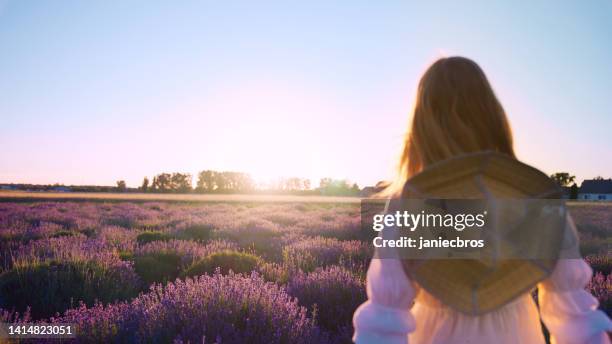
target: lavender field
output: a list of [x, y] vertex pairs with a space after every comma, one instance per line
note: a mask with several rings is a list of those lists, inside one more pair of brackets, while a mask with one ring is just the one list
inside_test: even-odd
[[[0, 203], [0, 322], [29, 321], [78, 324], [78, 342], [215, 343], [350, 343], [352, 313], [365, 299], [365, 274], [371, 251], [360, 230], [359, 204], [235, 202], [218, 203], [156, 202], [8, 202]], [[612, 206], [599, 204], [574, 204], [569, 207], [581, 231], [583, 250], [596, 273], [588, 287], [599, 299], [602, 307], [610, 314], [612, 306], [610, 260], [605, 248], [609, 245], [612, 228]]]

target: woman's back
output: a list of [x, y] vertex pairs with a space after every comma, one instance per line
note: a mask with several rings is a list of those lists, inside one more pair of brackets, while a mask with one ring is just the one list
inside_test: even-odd
[[[368, 301], [358, 308], [354, 316], [355, 334], [353, 338], [357, 344], [372, 343], [400, 343], [437, 344], [468, 343], [532, 343], [536, 344], [545, 342], [540, 320], [546, 325], [553, 343], [589, 343], [611, 343], [606, 332], [612, 330], [612, 324], [606, 314], [597, 310], [598, 301], [584, 289], [592, 275], [592, 270], [583, 259], [565, 259], [559, 260], [551, 276], [537, 285], [537, 299], [530, 293], [525, 293], [504, 306], [482, 315], [472, 316], [456, 311], [429, 294], [406, 276], [399, 260], [389, 259], [373, 259], [368, 270], [367, 281]], [[568, 225], [573, 227], [573, 222], [568, 217]]]
[[[485, 309], [477, 306], [482, 297], [476, 289], [483, 285], [477, 281], [464, 284], [464, 293], [454, 293], [453, 285], [425, 284], [426, 279], [403, 260], [389, 254], [372, 260], [367, 275], [368, 301], [359, 307], [354, 316], [355, 336], [356, 343], [484, 343], [545, 343], [540, 320], [546, 325], [553, 343], [610, 343], [606, 331], [612, 330], [610, 319], [603, 312], [597, 311], [598, 301], [584, 289], [592, 275], [592, 269], [579, 257], [577, 237], [563, 236], [561, 259], [546, 267], [538, 278], [527, 277], [511, 269], [505, 271], [524, 283], [519, 288], [501, 274], [492, 283], [503, 281], [499, 289], [500, 299]], [[503, 108], [497, 99], [484, 73], [474, 61], [460, 57], [439, 59], [425, 72], [419, 83], [410, 129], [406, 137], [398, 169], [398, 178], [384, 194], [389, 198], [399, 198], [411, 179], [427, 168], [463, 155], [488, 151], [505, 156], [507, 160], [516, 161], [510, 127]], [[558, 228], [564, 228], [563, 233], [576, 233], [573, 221], [568, 217], [561, 217]], [[449, 179], [443, 184], [451, 189], [455, 186], [449, 177], [457, 172], [453, 169], [437, 174], [440, 179]], [[500, 168], [493, 176], [506, 174], [511, 178], [519, 177]], [[484, 192], [484, 196], [469, 194], [466, 198], [496, 198]], [[546, 241], [535, 232], [534, 241], [545, 245]], [[530, 292], [537, 289], [539, 309]], [[496, 289], [490, 287], [487, 292], [490, 299], [494, 298]], [[476, 301], [465, 307], [461, 307], [470, 296]], [[524, 197], [546, 198], [546, 195], [530, 195]], [[456, 270], [451, 272], [446, 265], [446, 270], [457, 276], [462, 275]], [[529, 259], [524, 259], [524, 267], [531, 264]], [[457, 295], [464, 300], [455, 303]], [[452, 283], [452, 278], [445, 278]]]
[[469, 316], [459, 312], [445, 305], [421, 289], [410, 312], [417, 320], [417, 326], [414, 332], [409, 335], [410, 343], [436, 344], [445, 343], [545, 343], [537, 308], [533, 299], [530, 295], [526, 294], [498, 309], [480, 316]]

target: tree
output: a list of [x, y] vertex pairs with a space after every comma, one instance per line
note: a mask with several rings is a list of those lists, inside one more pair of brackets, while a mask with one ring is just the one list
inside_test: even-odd
[[227, 179], [227, 173], [223, 172], [219, 172], [221, 173], [215, 173], [214, 178], [214, 183], [216, 187], [216, 190], [219, 191], [223, 192], [228, 191], [229, 187], [229, 183]]
[[126, 182], [124, 180], [120, 180], [116, 182], [117, 186], [117, 190], [120, 192], [125, 192], [127, 188], [126, 186]]
[[158, 186], [157, 176], [155, 176], [154, 175], [153, 180], [151, 184], [151, 190], [153, 191], [157, 191], [157, 184]]
[[146, 192], [148, 191], [149, 183], [149, 179], [146, 177], [144, 177], [142, 184], [140, 188], [142, 192]]
[[198, 180], [196, 186], [196, 191], [201, 192], [213, 192], [217, 186], [216, 187], [215, 180], [217, 171], [205, 170], [198, 173]]
[[321, 189], [325, 189], [330, 186], [331, 182], [332, 184], [332, 179], [330, 178], [322, 178], [321, 180], [320, 178], [319, 188]]
[[343, 179], [341, 180], [337, 179], [325, 178], [320, 179], [320, 185], [318, 189], [320, 193], [324, 195], [343, 196], [357, 195], [359, 192], [359, 186], [355, 183], [351, 185], [347, 180]]
[[171, 175], [168, 173], [162, 173], [154, 177], [152, 186], [155, 191], [163, 192], [167, 192], [171, 191]]
[[169, 173], [163, 173], [159, 174], [153, 178], [153, 182], [151, 186], [152, 190], [159, 192], [176, 192], [183, 193], [190, 192], [192, 188], [191, 174], [185, 173], [180, 173], [176, 172], [171, 174]]
[[184, 193], [192, 191], [192, 178], [191, 174], [183, 173], [177, 173], [179, 172], [171, 174], [171, 183], [170, 190], [175, 192]]
[[570, 188], [570, 193], [569, 198], [572, 199], [577, 199], [578, 197], [578, 186], [574, 183]]
[[294, 191], [301, 190], [302, 188], [302, 182], [300, 178], [294, 177], [292, 177], [285, 180], [285, 189], [289, 191]]
[[559, 172], [555, 173], [550, 176], [559, 186], [563, 187], [567, 187], [571, 185], [575, 180], [575, 176], [568, 174], [570, 173], [564, 172]]
[[216, 174], [217, 178], [217, 186], [220, 191], [229, 192], [245, 192], [250, 191], [254, 189], [255, 184], [250, 175], [245, 173], [238, 172], [224, 171]]
[[239, 192], [245, 192], [252, 191], [255, 187], [255, 183], [250, 175], [246, 173], [234, 172], [233, 176], [235, 180], [235, 190]]

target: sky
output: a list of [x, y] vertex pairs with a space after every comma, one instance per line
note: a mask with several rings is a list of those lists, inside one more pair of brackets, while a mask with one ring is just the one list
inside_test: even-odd
[[508, 115], [513, 130], [518, 158], [546, 172], [568, 171], [581, 180], [597, 176], [612, 177], [612, 1], [470, 1], [470, 7], [452, 2], [429, 4], [423, 1], [145, 1], [0, 1], [0, 182], [114, 185], [117, 180], [125, 180], [129, 186], [139, 186], [143, 178], [163, 172], [192, 172], [208, 169], [250, 172], [259, 181], [292, 176], [311, 178], [316, 186], [320, 177], [346, 178], [363, 186], [392, 178], [408, 123], [418, 80], [428, 65], [440, 57], [460, 55], [474, 59], [484, 69]]

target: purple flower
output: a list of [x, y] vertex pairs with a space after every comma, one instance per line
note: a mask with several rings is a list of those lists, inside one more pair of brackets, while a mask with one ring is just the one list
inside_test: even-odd
[[594, 274], [591, 280], [588, 284], [585, 289], [589, 291], [595, 298], [597, 298], [600, 304], [600, 308], [606, 312], [610, 316], [612, 316], [612, 274], [605, 275], [600, 272]]
[[351, 324], [352, 316], [357, 307], [366, 300], [365, 282], [349, 271], [339, 266], [331, 266], [324, 269], [319, 269], [311, 273], [299, 273], [292, 277], [287, 287], [288, 293], [298, 298], [300, 304], [309, 308], [318, 324], [325, 329], [343, 335], [349, 335], [341, 340], [348, 341], [352, 332]]
[[53, 322], [76, 323], [79, 335], [78, 342], [111, 342], [162, 343], [176, 341], [202, 342], [203, 338], [223, 343], [327, 343], [327, 338], [314, 324], [313, 320], [307, 316], [306, 309], [302, 307], [281, 288], [274, 284], [265, 282], [255, 273], [248, 277], [232, 274], [226, 276], [218, 274], [212, 276], [206, 275], [183, 281], [178, 280], [163, 287], [159, 285], [153, 286], [149, 292], [141, 295], [128, 303], [120, 303], [104, 306], [98, 304], [91, 308], [83, 306], [69, 311], [62, 317], [52, 319]]

